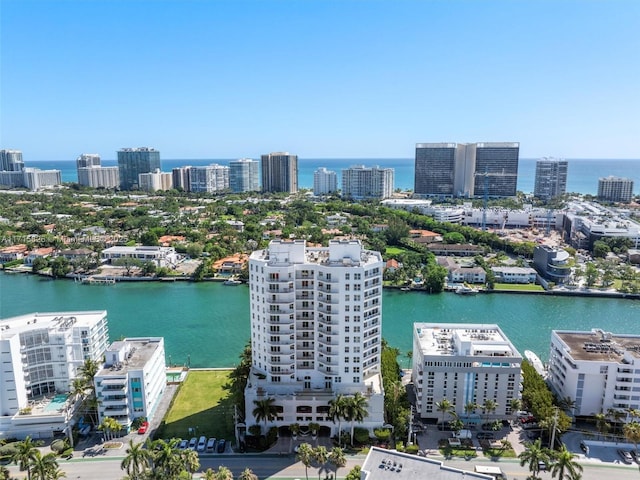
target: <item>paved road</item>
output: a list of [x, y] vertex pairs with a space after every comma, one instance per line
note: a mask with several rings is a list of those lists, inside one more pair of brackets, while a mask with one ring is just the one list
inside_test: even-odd
[[[300, 462], [296, 462], [293, 456], [228, 455], [221, 456], [206, 456], [201, 459], [201, 471], [211, 468], [216, 469], [220, 465], [224, 465], [231, 469], [236, 477], [246, 467], [250, 468], [262, 479], [276, 480], [305, 479], [305, 468]], [[81, 458], [60, 462], [61, 469], [66, 472], [68, 480], [78, 479], [95, 480], [120, 480], [125, 474], [120, 468], [121, 457], [106, 456], [106, 457]], [[597, 463], [586, 461], [581, 463], [584, 467], [583, 480], [598, 480], [614, 478], [618, 480], [638, 480], [638, 466], [609, 463]], [[517, 460], [492, 463], [484, 459], [477, 459], [468, 461], [462, 460], [444, 460], [445, 464], [454, 467], [472, 471], [474, 466], [478, 464], [487, 465], [499, 465], [506, 474], [509, 480], [524, 480], [529, 474], [527, 469], [519, 466]], [[364, 461], [364, 456], [349, 457], [347, 466], [339, 471], [340, 479], [355, 465], [361, 465]], [[19, 472], [15, 466], [11, 466], [12, 477], [21, 479], [25, 478], [24, 472]], [[319, 474], [316, 468], [309, 468], [310, 478], [314, 478]], [[540, 476], [542, 480], [551, 479], [551, 474], [547, 472], [541, 472]]]

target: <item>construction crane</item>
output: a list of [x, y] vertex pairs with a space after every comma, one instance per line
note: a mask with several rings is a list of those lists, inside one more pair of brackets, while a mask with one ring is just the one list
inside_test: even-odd
[[[480, 176], [484, 177], [484, 185], [483, 206], [482, 225], [481, 227], [482, 231], [486, 231], [486, 221], [488, 201], [489, 177], [514, 177], [518, 175], [514, 173], [505, 173], [503, 168], [502, 173], [495, 172], [489, 173], [486, 167], [484, 173], [475, 173], [474, 176]], [[503, 227], [504, 230], [504, 224]]]

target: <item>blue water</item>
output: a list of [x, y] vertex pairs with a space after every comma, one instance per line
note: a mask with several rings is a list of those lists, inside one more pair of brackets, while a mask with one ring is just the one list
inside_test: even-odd
[[[568, 159], [567, 191], [576, 193], [597, 195], [598, 178], [610, 175], [634, 179], [634, 193], [640, 184], [640, 160], [592, 159]], [[391, 168], [395, 169], [395, 187], [404, 190], [413, 190], [414, 182], [414, 159], [299, 159], [299, 188], [313, 188], [313, 172], [321, 166], [337, 172], [340, 180], [342, 169], [359, 164]], [[78, 182], [75, 161], [27, 161], [25, 166], [46, 169], [61, 169], [63, 182]], [[520, 159], [519, 165], [517, 190], [527, 193], [532, 193], [534, 188], [536, 159]], [[194, 160], [172, 159], [162, 159], [162, 171], [169, 171], [173, 168], [188, 165], [198, 166], [216, 163], [223, 165], [228, 165], [230, 159], [202, 159]], [[117, 166], [116, 160], [102, 160], [102, 166]]]
[[[247, 286], [227, 287], [220, 283], [152, 282], [119, 283], [114, 286], [88, 286], [64, 280], [45, 280], [27, 274], [0, 274], [0, 319], [33, 312], [107, 310], [111, 340], [129, 336], [164, 336], [167, 363], [197, 367], [222, 367], [236, 364], [243, 347], [250, 337], [249, 292]], [[408, 361], [406, 354], [412, 347], [412, 327], [414, 322], [459, 323], [497, 323], [521, 353], [526, 349], [536, 352], [544, 362], [548, 357], [550, 337], [552, 329], [585, 330], [599, 328], [616, 333], [640, 334], [640, 301], [581, 297], [553, 297], [542, 295], [489, 294], [466, 296], [447, 293], [432, 295], [419, 292], [383, 291], [382, 337], [402, 352], [405, 366]]]

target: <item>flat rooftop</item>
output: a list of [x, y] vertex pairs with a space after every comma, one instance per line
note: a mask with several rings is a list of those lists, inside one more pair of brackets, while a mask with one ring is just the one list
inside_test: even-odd
[[414, 338], [418, 339], [423, 356], [445, 355], [466, 356], [481, 356], [522, 357], [516, 348], [496, 324], [450, 324], [414, 323]]
[[12, 335], [37, 329], [67, 329], [65, 328], [84, 326], [91, 327], [107, 315], [106, 309], [99, 311], [60, 312], [38, 313], [32, 313], [0, 320], [0, 338], [6, 338]]
[[466, 471], [446, 466], [442, 462], [428, 458], [372, 447], [369, 451], [361, 470], [365, 473], [364, 480], [413, 480], [418, 479], [441, 480], [460, 480], [464, 479], [483, 480], [494, 480], [493, 477], [471, 471]]
[[107, 350], [109, 352], [124, 348], [125, 353], [124, 357], [124, 361], [113, 365], [106, 365], [100, 370], [96, 376], [102, 377], [113, 376], [121, 377], [130, 370], [139, 370], [145, 366], [162, 344], [162, 337], [153, 337], [151, 338], [143, 338], [127, 339], [120, 341], [113, 342]]
[[614, 334], [597, 329], [588, 332], [568, 331], [553, 331], [567, 346], [570, 350], [571, 357], [575, 360], [588, 361], [621, 361], [624, 357], [625, 353], [631, 353], [635, 358], [640, 358], [640, 335], [622, 335]]

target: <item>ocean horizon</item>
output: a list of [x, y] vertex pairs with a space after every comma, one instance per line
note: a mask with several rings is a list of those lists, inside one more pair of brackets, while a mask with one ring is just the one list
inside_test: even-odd
[[[298, 168], [299, 172], [299, 188], [313, 188], [313, 172], [321, 166], [337, 172], [340, 186], [341, 171], [354, 165], [377, 166], [394, 169], [394, 189], [413, 190], [414, 184], [414, 168], [415, 160], [411, 158], [299, 158]], [[567, 192], [596, 195], [599, 178], [613, 176], [629, 178], [634, 181], [634, 186], [640, 184], [640, 159], [566, 159], [568, 163]], [[24, 166], [45, 169], [60, 169], [63, 182], [77, 182], [77, 173], [74, 160], [53, 160], [31, 161], [26, 160]], [[535, 177], [535, 165], [538, 158], [532, 159], [521, 158], [519, 161], [517, 190], [528, 194], [533, 192]], [[162, 171], [168, 171], [181, 166], [201, 166], [215, 163], [226, 165], [234, 159], [161, 159]], [[102, 159], [102, 166], [117, 166], [117, 159]]]

